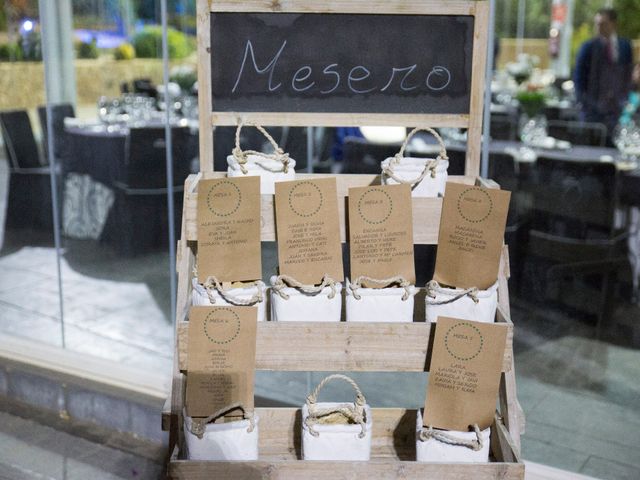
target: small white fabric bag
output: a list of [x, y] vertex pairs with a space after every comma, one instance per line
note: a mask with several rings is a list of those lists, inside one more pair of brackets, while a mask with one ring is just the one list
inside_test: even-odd
[[[236, 404], [219, 411], [209, 417], [201, 419], [194, 419], [186, 415], [186, 411], [183, 412], [184, 418], [184, 432], [187, 450], [187, 457], [191, 460], [220, 461], [253, 461], [258, 460], [258, 417], [252, 412], [247, 412], [240, 404]], [[244, 419], [225, 423], [209, 423], [234, 410], [242, 410]]]
[[[372, 433], [372, 417], [371, 410], [357, 384], [350, 378], [344, 375], [336, 374], [325, 378], [307, 398], [306, 404], [302, 407], [302, 454], [304, 460], [347, 461], [366, 461], [370, 459]], [[344, 380], [354, 388], [356, 395], [354, 403], [317, 402], [318, 394], [325, 384], [333, 380]]]
[[257, 317], [258, 321], [266, 321], [267, 310], [266, 305], [266, 286], [262, 281], [258, 281], [239, 288], [224, 289], [221, 283], [214, 277], [209, 277], [204, 284], [199, 284], [195, 276], [192, 280], [192, 306], [254, 306], [258, 308], [258, 313]]
[[[351, 322], [413, 322], [414, 297], [417, 292], [417, 288], [401, 277], [395, 277], [390, 279], [378, 280], [361, 276], [353, 282], [346, 280], [346, 321]], [[362, 288], [362, 282], [373, 284], [385, 285], [385, 288]], [[389, 286], [395, 284], [399, 286]]]
[[436, 322], [439, 316], [489, 323], [494, 323], [497, 307], [497, 282], [486, 290], [449, 288], [443, 287], [433, 280], [426, 286], [425, 313], [427, 322]]
[[274, 153], [270, 154], [249, 150], [243, 151], [240, 146], [240, 132], [243, 126], [241, 122], [237, 127], [235, 142], [235, 147], [232, 152], [227, 158], [228, 169], [227, 172], [227, 177], [256, 176], [260, 177], [261, 194], [275, 194], [275, 182], [295, 180], [295, 160], [289, 158], [288, 154], [283, 151], [265, 129], [257, 124], [256, 127], [267, 139], [274, 149]]
[[[445, 188], [448, 176], [447, 171], [449, 163], [444, 141], [436, 131], [430, 128], [415, 128], [406, 138], [398, 154], [385, 160], [381, 163], [382, 175], [382, 183], [386, 185], [403, 184], [411, 184], [412, 192], [412, 197], [433, 197], [444, 196]], [[437, 140], [440, 146], [440, 152], [436, 158], [404, 157], [404, 153], [411, 138], [419, 131], [425, 131], [431, 133]]]
[[282, 275], [271, 277], [271, 321], [335, 322], [340, 322], [342, 304], [342, 285], [325, 275], [322, 283], [318, 286], [301, 284], [291, 277]]
[[421, 462], [474, 463], [485, 463], [489, 461], [490, 439], [491, 428], [480, 431], [476, 424], [474, 431], [469, 432], [440, 430], [424, 427], [422, 413], [418, 409], [416, 424], [416, 460]]

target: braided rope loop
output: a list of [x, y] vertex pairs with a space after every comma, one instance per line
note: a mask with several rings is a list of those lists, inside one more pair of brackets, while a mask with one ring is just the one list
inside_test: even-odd
[[473, 427], [476, 435], [476, 440], [467, 440], [458, 438], [441, 430], [436, 430], [431, 426], [426, 427], [421, 430], [419, 434], [419, 439], [422, 441], [426, 441], [432, 439], [449, 445], [466, 447], [474, 451], [480, 451], [484, 445], [484, 441], [479, 427], [476, 423]]
[[350, 283], [349, 288], [356, 300], [361, 300], [362, 296], [357, 292], [362, 287], [362, 283], [365, 282], [381, 286], [382, 288], [387, 287], [390, 285], [397, 284], [405, 290], [402, 297], [402, 301], [405, 301], [409, 299], [411, 295], [411, 285], [404, 277], [400, 276], [391, 277], [386, 279], [376, 279], [366, 276], [359, 276], [354, 282]]
[[[359, 424], [362, 430], [357, 437], [364, 438], [366, 434], [366, 425], [365, 410], [366, 400], [364, 396], [356, 382], [348, 376], [340, 374], [334, 374], [324, 378], [318, 385], [312, 393], [307, 396], [306, 403], [309, 413], [305, 420], [305, 425], [312, 436], [319, 437], [319, 432], [314, 429], [314, 425], [318, 425], [321, 419], [337, 413], [355, 424]], [[330, 408], [319, 408], [317, 404], [317, 399], [322, 388], [328, 383], [334, 380], [342, 380], [352, 386], [356, 393], [354, 404], [345, 404]]]
[[438, 282], [432, 279], [426, 286], [426, 298], [425, 300], [427, 304], [435, 306], [449, 304], [467, 296], [471, 298], [476, 305], [480, 302], [478, 296], [479, 290], [476, 286], [465, 290], [460, 290], [460, 293], [446, 300], [442, 300], [438, 301], [434, 300], [438, 293], [448, 295], [448, 296], [452, 294], [452, 289], [448, 289], [442, 288]]
[[191, 433], [198, 437], [200, 439], [202, 439], [206, 430], [207, 424], [225, 415], [226, 414], [236, 410], [241, 410], [243, 414], [243, 419], [249, 421], [249, 426], [247, 429], [247, 433], [251, 433], [255, 428], [255, 419], [254, 412], [248, 412], [241, 403], [234, 403], [220, 409], [213, 414], [205, 418], [192, 418], [190, 429]]
[[[436, 170], [440, 161], [448, 160], [448, 157], [445, 144], [442, 138], [434, 129], [427, 127], [416, 127], [407, 136], [401, 147], [400, 151], [395, 155], [387, 167], [383, 167], [383, 174], [400, 184], [404, 184], [415, 185], [419, 183], [428, 175], [435, 179], [436, 174]], [[412, 180], [406, 180], [396, 175], [393, 169], [393, 165], [399, 165], [404, 157], [404, 154], [410, 140], [418, 131], [424, 131], [429, 133], [435, 137], [438, 142], [440, 147], [440, 151], [437, 158], [426, 163], [425, 167], [420, 176]]]
[[233, 156], [237, 162], [243, 174], [247, 174], [248, 170], [246, 167], [249, 155], [260, 157], [268, 161], [276, 161], [282, 163], [282, 170], [270, 168], [268, 164], [258, 161], [254, 162], [264, 169], [275, 173], [282, 171], [287, 174], [290, 161], [289, 155], [282, 150], [273, 138], [262, 126], [255, 124], [246, 124], [252, 125], [262, 133], [272, 146], [274, 150], [274, 154], [268, 154], [253, 150], [242, 150], [240, 143], [240, 133], [243, 126], [243, 122], [239, 121], [235, 136], [235, 146], [232, 151]]
[[252, 306], [263, 301], [263, 296], [262, 289], [258, 287], [257, 291], [253, 296], [248, 299], [243, 299], [237, 296], [235, 296], [229, 293], [229, 289], [225, 289], [215, 276], [209, 276], [203, 284], [211, 303], [215, 305], [216, 301], [215, 293], [217, 292], [225, 301], [231, 304], [239, 306]]
[[287, 275], [278, 275], [272, 285], [272, 290], [282, 298], [287, 300], [291, 297], [283, 290], [288, 287], [296, 288], [304, 293], [311, 295], [319, 295], [326, 287], [330, 287], [331, 291], [328, 295], [328, 299], [333, 299], [337, 292], [336, 285], [336, 281], [331, 278], [326, 273], [323, 277], [322, 282], [318, 285], [306, 285]]

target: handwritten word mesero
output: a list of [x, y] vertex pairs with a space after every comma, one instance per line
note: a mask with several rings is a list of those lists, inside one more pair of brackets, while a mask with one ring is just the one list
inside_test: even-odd
[[390, 73], [383, 76], [373, 77], [371, 72], [365, 65], [352, 65], [346, 66], [335, 63], [327, 64], [321, 71], [315, 70], [309, 65], [302, 65], [286, 80], [288, 84], [274, 79], [280, 79], [282, 75], [276, 75], [278, 64], [288, 42], [284, 40], [279, 50], [269, 59], [257, 59], [251, 40], [247, 40], [244, 52], [244, 56], [231, 93], [235, 93], [243, 82], [258, 76], [264, 76], [266, 91], [275, 92], [281, 89], [289, 89], [296, 93], [308, 92], [329, 95], [342, 87], [355, 94], [366, 94], [375, 91], [384, 92], [388, 90], [405, 92], [409, 92], [419, 89], [426, 89], [435, 92], [439, 92], [446, 89], [452, 82], [451, 72], [445, 67], [440, 65], [433, 66], [424, 79], [415, 73], [418, 64], [395, 66], [390, 67]]

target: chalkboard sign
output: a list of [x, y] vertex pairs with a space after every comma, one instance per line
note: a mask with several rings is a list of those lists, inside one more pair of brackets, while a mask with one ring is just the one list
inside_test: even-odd
[[240, 122], [276, 126], [348, 126], [381, 125], [452, 127], [467, 129], [468, 137], [465, 173], [470, 176], [479, 174], [489, 9], [487, 0], [196, 0], [198, 12], [198, 71], [200, 126], [200, 158], [202, 171], [213, 170], [213, 126], [235, 125]]
[[466, 114], [470, 112], [474, 27], [475, 18], [470, 15], [390, 15], [366, 14], [247, 13], [216, 12], [211, 14], [211, 80], [213, 109], [218, 112], [348, 112], [402, 114]]

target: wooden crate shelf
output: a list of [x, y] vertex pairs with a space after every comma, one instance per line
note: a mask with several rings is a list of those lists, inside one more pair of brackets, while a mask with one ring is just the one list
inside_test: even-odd
[[[366, 3], [354, 0], [325, 1], [309, 0], [246, 0], [242, 2], [219, 0], [197, 0], [200, 133], [200, 173], [186, 179], [181, 232], [177, 253], [178, 291], [176, 314], [177, 323], [172, 390], [163, 410], [162, 425], [168, 432], [172, 455], [168, 463], [168, 478], [197, 480], [212, 479], [303, 479], [422, 479], [457, 480], [462, 478], [524, 480], [524, 466], [519, 455], [521, 433], [524, 427], [524, 418], [516, 397], [513, 351], [513, 326], [511, 322], [507, 281], [509, 274], [508, 251], [504, 248], [498, 282], [498, 309], [496, 321], [507, 325], [508, 330], [497, 410], [491, 434], [491, 462], [482, 464], [420, 463], [415, 461], [415, 410], [396, 409], [373, 409], [372, 458], [370, 462], [313, 462], [301, 460], [301, 416], [299, 408], [256, 408], [259, 419], [259, 460], [252, 462], [211, 462], [189, 461], [184, 458], [183, 415], [187, 358], [188, 318], [194, 267], [197, 263], [197, 216], [198, 182], [203, 179], [226, 177], [225, 173], [213, 172], [213, 126], [236, 125], [239, 120], [267, 125], [310, 126], [411, 125], [466, 128], [469, 136], [464, 176], [450, 176], [449, 181], [492, 188], [500, 188], [493, 182], [479, 178], [484, 78], [489, 2], [464, 0], [416, 0]], [[470, 15], [475, 17], [472, 78], [468, 114], [425, 114], [418, 110], [401, 114], [349, 112], [323, 113], [301, 112], [243, 112], [217, 111], [211, 95], [211, 12], [367, 13], [362, 10], [383, 14]], [[343, 321], [334, 323], [258, 322], [256, 364], [258, 370], [293, 371], [425, 372], [429, 369], [434, 327], [424, 319], [424, 290], [416, 296], [414, 323], [351, 323]], [[442, 198], [412, 198], [414, 245], [437, 245], [442, 204]], [[319, 175], [297, 174], [296, 179], [336, 177], [342, 242], [347, 240], [347, 200], [349, 188], [381, 184], [379, 175]], [[274, 196], [261, 195], [261, 238], [263, 242], [276, 242]]]

